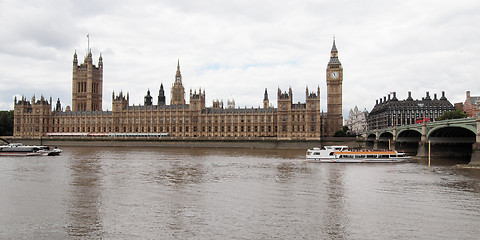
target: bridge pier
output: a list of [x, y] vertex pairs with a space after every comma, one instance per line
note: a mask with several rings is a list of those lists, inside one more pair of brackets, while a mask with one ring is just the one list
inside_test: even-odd
[[393, 126], [393, 137], [391, 141], [390, 142], [389, 146], [390, 150], [394, 150], [396, 149], [395, 147], [397, 138], [396, 137], [396, 126]]
[[418, 144], [418, 148], [416, 157], [425, 158], [429, 157], [428, 156], [428, 154], [425, 141], [420, 141]]
[[373, 149], [373, 150], [377, 150], [378, 148], [378, 140], [374, 140]]
[[469, 165], [480, 165], [480, 115], [477, 115], [476, 120], [477, 129], [476, 136], [476, 141], [472, 146], [472, 152], [471, 159], [469, 163]]
[[472, 152], [471, 159], [469, 163], [469, 165], [480, 165], [480, 143], [476, 142], [478, 143], [474, 143], [472, 147]]
[[421, 125], [421, 140], [419, 143], [416, 157], [426, 158], [428, 157], [428, 153], [426, 147], [427, 140], [426, 137], [427, 135], [426, 122], [423, 122]]
[[389, 144], [390, 151], [391, 150], [396, 150], [396, 146], [394, 145], [396, 145], [396, 141], [395, 140], [391, 140]]

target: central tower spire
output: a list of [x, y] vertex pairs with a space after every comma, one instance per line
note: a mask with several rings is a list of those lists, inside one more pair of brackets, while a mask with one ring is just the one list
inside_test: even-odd
[[175, 77], [175, 82], [180, 82], [180, 83], [182, 82], [182, 78], [180, 70], [179, 59], [178, 60], [177, 65], [177, 69]]
[[182, 77], [180, 72], [180, 68], [179, 61], [178, 59], [177, 68], [177, 69], [175, 77], [175, 81], [172, 87], [171, 92], [171, 105], [184, 105], [185, 103], [185, 93], [184, 88], [182, 84]]

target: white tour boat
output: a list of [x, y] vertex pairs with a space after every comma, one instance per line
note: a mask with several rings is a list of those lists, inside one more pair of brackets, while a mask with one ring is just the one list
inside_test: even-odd
[[308, 149], [306, 153], [306, 162], [328, 162], [335, 163], [333, 162], [344, 163], [387, 163], [402, 162], [407, 161], [410, 157], [405, 155], [405, 153], [400, 153], [394, 150], [349, 150], [347, 146], [325, 146], [324, 149], [316, 148]]
[[20, 143], [9, 143], [11, 144], [4, 145], [0, 145], [0, 156], [52, 156], [59, 155], [63, 151], [62, 150], [55, 147], [41, 146], [34, 146], [24, 145]]

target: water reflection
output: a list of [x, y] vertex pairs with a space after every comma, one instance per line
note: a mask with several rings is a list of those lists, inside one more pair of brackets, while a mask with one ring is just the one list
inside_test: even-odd
[[477, 239], [480, 216], [480, 170], [453, 169], [451, 165], [433, 165], [430, 170], [423, 164], [414, 163], [398, 164], [304, 164], [304, 152], [249, 149], [175, 149], [143, 148], [65, 148], [63, 154], [56, 158], [29, 159], [25, 161], [2, 159], [0, 185], [4, 194], [0, 195], [0, 230], [0, 239], [19, 239], [23, 238], [48, 239], [81, 238], [92, 239], [339, 239], [426, 239], [433, 238], [456, 239]]
[[327, 205], [324, 211], [325, 211], [323, 221], [325, 230], [328, 237], [332, 239], [344, 239], [348, 238], [348, 233], [347, 235], [346, 229], [348, 229], [348, 219], [345, 210], [345, 192], [344, 185], [343, 181], [344, 165], [335, 165], [331, 164], [328, 169], [326, 185], [327, 191], [326, 198]]
[[183, 162], [178, 161], [170, 163], [169, 169], [165, 169], [163, 168], [158, 170], [156, 178], [160, 183], [167, 181], [177, 187], [182, 185], [194, 183], [198, 183], [202, 182], [204, 173], [203, 165], [199, 163], [195, 163]]
[[311, 174], [311, 168], [308, 168], [308, 166], [304, 164], [297, 164], [293, 162], [283, 162], [277, 165], [277, 176], [276, 181], [279, 183], [286, 183], [294, 179], [295, 179], [296, 174]]
[[70, 194], [67, 201], [68, 207], [67, 212], [70, 218], [66, 227], [69, 236], [76, 237], [101, 238], [104, 234], [102, 216], [100, 212], [103, 203], [102, 198], [102, 177], [103, 175], [101, 163], [101, 159], [96, 155], [95, 151], [90, 151], [86, 148], [83, 148], [71, 153], [70, 164], [71, 178], [70, 187], [71, 185]]

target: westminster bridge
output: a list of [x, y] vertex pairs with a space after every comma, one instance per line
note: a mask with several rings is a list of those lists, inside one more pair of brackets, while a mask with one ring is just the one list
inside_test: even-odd
[[434, 155], [451, 154], [449, 155], [463, 154], [467, 154], [471, 156], [469, 164], [480, 165], [480, 116], [475, 117], [431, 122], [425, 122], [417, 124], [390, 127], [385, 129], [376, 129], [367, 132], [367, 142], [373, 142], [373, 148], [376, 149], [380, 146], [387, 146], [392, 149], [408, 145], [417, 147], [417, 157], [427, 157], [429, 145], [435, 150], [430, 154]]

